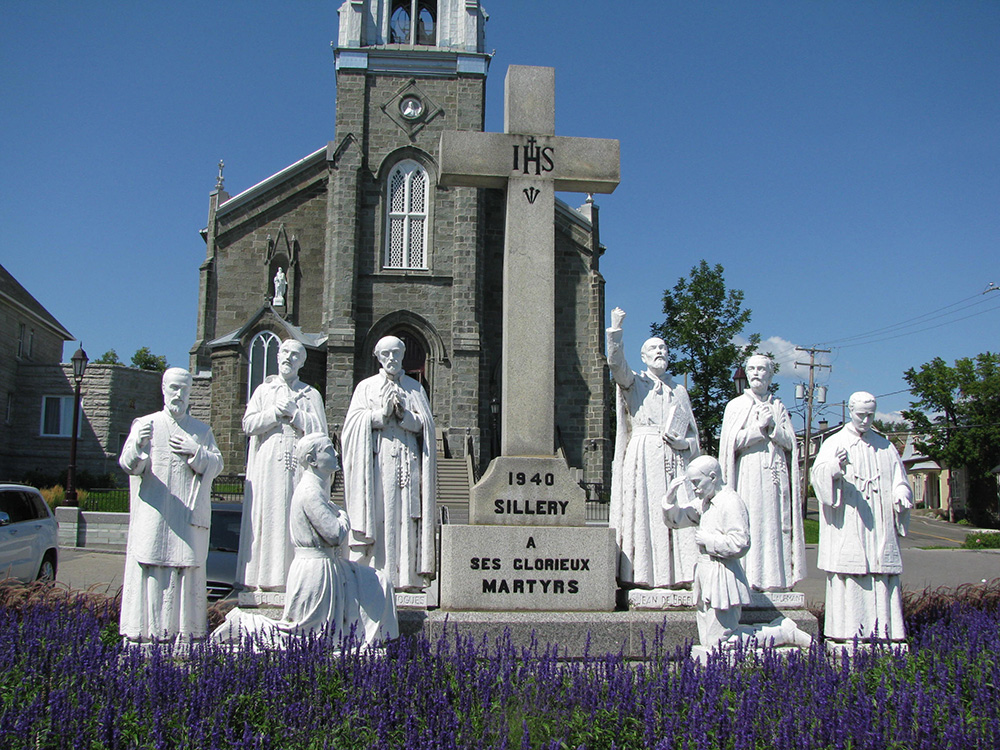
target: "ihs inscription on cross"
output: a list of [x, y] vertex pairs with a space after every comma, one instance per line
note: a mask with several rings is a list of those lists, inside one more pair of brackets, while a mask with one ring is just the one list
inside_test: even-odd
[[440, 183], [443, 187], [464, 186], [506, 189], [505, 247], [503, 273], [502, 424], [501, 454], [505, 456], [551, 456], [554, 450], [555, 330], [555, 244], [554, 225], [555, 191], [612, 193], [620, 181], [618, 140], [554, 136], [554, 68], [510, 66], [505, 81], [505, 133], [443, 132], [440, 143]]

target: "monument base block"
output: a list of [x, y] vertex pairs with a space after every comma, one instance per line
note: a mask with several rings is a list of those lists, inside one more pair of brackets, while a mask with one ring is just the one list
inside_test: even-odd
[[497, 526], [443, 525], [442, 529], [441, 580], [441, 608], [445, 610], [578, 612], [583, 611], [612, 611], [615, 607], [615, 563], [617, 553], [613, 529], [598, 527]]
[[[677, 589], [632, 589], [627, 592], [627, 604], [629, 610], [652, 610], [689, 609], [694, 607], [691, 590]], [[805, 595], [798, 592], [769, 592], [751, 591], [752, 602], [748, 605], [744, 605], [743, 609], [779, 610], [806, 609]]]
[[470, 491], [469, 522], [475, 525], [582, 526], [586, 524], [586, 495], [564, 460], [555, 456], [500, 456], [492, 461], [483, 476]]

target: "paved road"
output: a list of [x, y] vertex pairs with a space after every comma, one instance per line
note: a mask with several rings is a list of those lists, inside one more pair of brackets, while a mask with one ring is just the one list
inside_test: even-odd
[[[909, 535], [903, 539], [902, 552], [904, 567], [903, 580], [904, 588], [917, 591], [944, 586], [953, 587], [963, 583], [975, 583], [1000, 577], [1000, 551], [978, 551], [957, 549], [967, 534], [975, 529], [955, 525], [929, 517], [914, 515], [911, 520]], [[124, 561], [124, 554], [91, 551], [84, 549], [61, 549], [57, 579], [73, 589], [85, 590], [92, 587], [98, 591], [114, 593], [121, 587]], [[817, 548], [812, 544], [807, 549], [808, 578], [794, 588], [805, 594], [808, 601], [822, 602], [825, 597], [825, 577], [816, 567]]]

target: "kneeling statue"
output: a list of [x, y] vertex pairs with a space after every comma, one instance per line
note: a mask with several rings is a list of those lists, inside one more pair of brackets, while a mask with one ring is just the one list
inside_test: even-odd
[[213, 633], [212, 640], [219, 642], [237, 641], [245, 634], [261, 634], [279, 639], [292, 635], [305, 635], [330, 626], [334, 637], [351, 637], [367, 646], [398, 637], [398, 623], [392, 584], [382, 572], [344, 559], [343, 550], [350, 531], [350, 522], [346, 513], [330, 501], [331, 478], [340, 465], [332, 440], [324, 433], [312, 433], [300, 438], [295, 449], [295, 458], [303, 473], [291, 498], [289, 528], [294, 554], [288, 576], [283, 617], [278, 621], [237, 608], [231, 611], [223, 625]]

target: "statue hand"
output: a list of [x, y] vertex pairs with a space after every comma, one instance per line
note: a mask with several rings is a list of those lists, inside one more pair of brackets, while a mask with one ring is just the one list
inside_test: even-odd
[[842, 447], [838, 447], [835, 454], [840, 466], [841, 470], [843, 470], [849, 461], [849, 457], [848, 453], [846, 449]]
[[276, 401], [275, 408], [279, 415], [290, 419], [294, 414], [296, 410], [295, 401], [287, 396], [279, 396]]
[[762, 406], [757, 413], [757, 422], [762, 432], [765, 432], [774, 425], [773, 415], [770, 408], [766, 406]]
[[685, 450], [689, 448], [689, 445], [686, 439], [678, 435], [670, 433], [663, 433], [663, 440], [672, 448], [676, 450]]
[[152, 422], [147, 421], [138, 428], [137, 435], [138, 444], [141, 451], [151, 440], [153, 432], [153, 427]]
[[615, 307], [611, 312], [611, 329], [621, 329], [624, 320], [626, 316], [625, 311], [619, 307]]
[[182, 434], [175, 435], [170, 438], [170, 445], [173, 452], [180, 455], [194, 456], [197, 452], [200, 445], [189, 435], [183, 432]]

